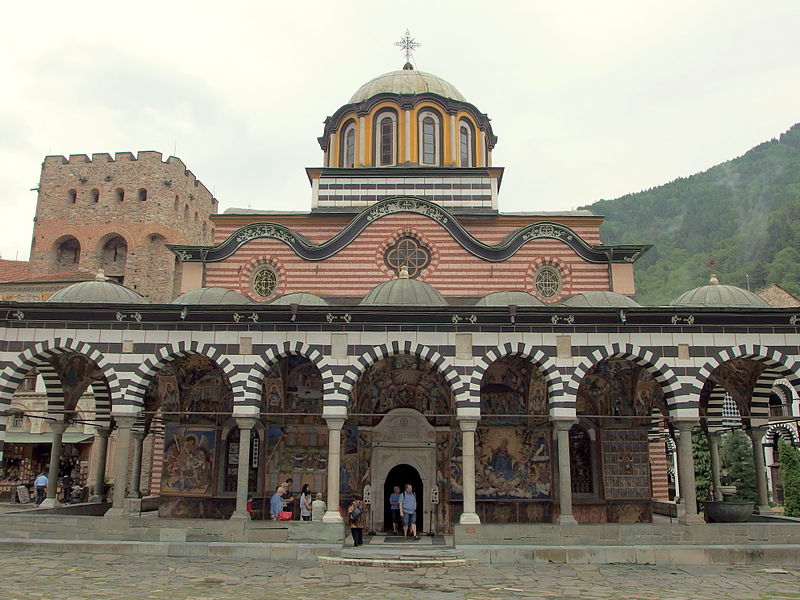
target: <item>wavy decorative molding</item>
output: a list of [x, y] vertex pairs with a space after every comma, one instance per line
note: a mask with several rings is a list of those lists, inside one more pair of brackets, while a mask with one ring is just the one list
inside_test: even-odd
[[334, 237], [321, 244], [312, 244], [302, 235], [282, 225], [274, 223], [254, 223], [242, 226], [217, 247], [178, 245], [167, 245], [183, 262], [218, 262], [228, 258], [249, 241], [262, 238], [279, 240], [287, 244], [298, 256], [309, 261], [321, 261], [333, 256], [351, 244], [365, 228], [382, 217], [398, 213], [412, 213], [427, 217], [437, 222], [466, 250], [480, 259], [491, 262], [503, 262], [512, 256], [526, 243], [539, 239], [553, 239], [561, 241], [573, 249], [582, 258], [591, 263], [632, 262], [652, 246], [642, 245], [591, 246], [569, 227], [551, 221], [540, 221], [517, 230], [500, 243], [495, 245], [484, 244], [467, 231], [453, 214], [433, 202], [410, 196], [400, 196], [379, 201], [362, 211]]

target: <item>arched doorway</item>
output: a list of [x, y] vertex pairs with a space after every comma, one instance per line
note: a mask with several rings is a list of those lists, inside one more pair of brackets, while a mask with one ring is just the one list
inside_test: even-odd
[[423, 483], [419, 473], [413, 466], [406, 464], [397, 464], [387, 473], [383, 488], [383, 496], [384, 510], [383, 527], [384, 531], [391, 531], [391, 511], [389, 501], [389, 497], [392, 493], [395, 486], [399, 487], [401, 494], [405, 489], [405, 484], [411, 484], [418, 501], [418, 509], [416, 515], [416, 523], [418, 532], [424, 531], [423, 513], [422, 508], [423, 504], [422, 499], [425, 497]]

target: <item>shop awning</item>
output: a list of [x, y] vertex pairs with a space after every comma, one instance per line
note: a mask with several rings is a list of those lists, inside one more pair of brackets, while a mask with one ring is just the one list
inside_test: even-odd
[[[46, 433], [10, 432], [6, 431], [4, 440], [6, 444], [50, 444], [52, 441], [52, 433]], [[62, 443], [73, 444], [82, 443], [93, 439], [93, 434], [79, 433], [64, 433], [62, 439]]]

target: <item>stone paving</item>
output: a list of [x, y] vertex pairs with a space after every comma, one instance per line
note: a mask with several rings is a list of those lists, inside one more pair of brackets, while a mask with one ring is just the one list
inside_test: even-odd
[[94, 599], [245, 600], [266, 598], [344, 600], [499, 600], [539, 598], [675, 600], [800, 598], [800, 568], [762, 567], [665, 567], [618, 565], [603, 566], [585, 565], [570, 566], [546, 565], [531, 567], [497, 566], [477, 566], [399, 570], [369, 567], [321, 566], [315, 562], [272, 562], [257, 560], [170, 559], [102, 554], [73, 554], [0, 550], [0, 578], [3, 600], [43, 599], [74, 600]]

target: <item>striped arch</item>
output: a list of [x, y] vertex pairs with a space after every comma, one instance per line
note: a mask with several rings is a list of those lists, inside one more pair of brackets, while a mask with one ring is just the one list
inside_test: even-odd
[[772, 392], [773, 386], [778, 379], [785, 378], [787, 384], [793, 388], [796, 393], [800, 393], [800, 364], [796, 361], [778, 351], [759, 345], [740, 345], [740, 346], [724, 349], [699, 369], [695, 386], [695, 393], [699, 396], [709, 379], [713, 371], [724, 363], [737, 359], [747, 359], [762, 363], [766, 366], [756, 382], [752, 393], [750, 409], [751, 424], [756, 426], [765, 424], [769, 419], [769, 397]]
[[93, 361], [103, 373], [102, 377], [90, 383], [95, 400], [95, 420], [100, 427], [107, 427], [110, 423], [111, 406], [121, 400], [121, 386], [113, 367], [103, 355], [88, 343], [71, 338], [55, 338], [54, 340], [41, 342], [26, 350], [8, 365], [0, 375], [0, 406], [4, 409], [10, 406], [14, 394], [30, 370], [36, 367], [45, 382], [47, 398], [47, 411], [57, 414], [64, 412], [64, 393], [61, 381], [57, 373], [47, 361], [52, 357], [67, 353], [79, 353]]
[[778, 438], [783, 438], [786, 442], [796, 446], [800, 446], [800, 437], [794, 428], [784, 423], [776, 423], [768, 426], [764, 439], [764, 445], [777, 446], [777, 442]]
[[447, 359], [438, 352], [427, 346], [409, 341], [402, 342], [394, 341], [388, 344], [372, 347], [355, 360], [355, 365], [351, 366], [342, 376], [337, 393], [329, 401], [326, 397], [326, 405], [333, 406], [349, 406], [350, 396], [354, 385], [370, 366], [390, 356], [403, 355], [411, 355], [430, 362], [445, 379], [450, 386], [456, 403], [456, 407], [470, 405], [466, 388], [457, 372]]
[[548, 405], [551, 413], [560, 412], [558, 408], [571, 410], [571, 415], [574, 415], [574, 401], [565, 402], [562, 376], [552, 359], [546, 356], [543, 351], [530, 344], [520, 342], [515, 344], [510, 342], [502, 345], [490, 348], [478, 361], [473, 371], [469, 384], [469, 394], [471, 402], [480, 405], [480, 391], [482, 382], [487, 370], [492, 364], [506, 356], [519, 356], [528, 360], [540, 370], [547, 384], [548, 396]]
[[286, 357], [294, 355], [304, 357], [314, 364], [320, 372], [323, 386], [323, 401], [334, 393], [334, 379], [329, 365], [320, 347], [312, 346], [302, 342], [293, 342], [289, 341], [279, 345], [270, 345], [263, 354], [258, 362], [252, 366], [244, 383], [244, 396], [241, 402], [235, 403], [236, 406], [261, 407], [261, 402], [264, 378], [266, 371], [280, 360]]
[[[706, 409], [706, 423], [708, 431], [718, 431], [726, 429], [732, 425], [732, 420], [737, 418], [735, 415], [725, 414], [731, 410], [726, 404], [727, 393], [723, 387], [715, 385], [708, 395], [708, 401]], [[741, 424], [741, 418], [738, 416], [739, 424]]]
[[161, 347], [154, 355], [146, 358], [132, 377], [128, 385], [125, 398], [125, 412], [139, 413], [144, 407], [144, 398], [149, 382], [159, 371], [162, 367], [174, 359], [195, 354], [202, 355], [212, 360], [227, 376], [233, 391], [235, 406], [237, 397], [241, 397], [241, 385], [234, 366], [227, 357], [223, 355], [211, 345], [190, 341], [186, 342], [182, 341]]
[[641, 348], [632, 344], [623, 344], [616, 343], [594, 350], [589, 356], [581, 361], [575, 369], [567, 384], [566, 392], [573, 398], [577, 398], [578, 389], [583, 379], [592, 367], [604, 360], [615, 359], [629, 360], [646, 369], [660, 385], [667, 405], [671, 411], [676, 404], [681, 390], [680, 382], [670, 367], [661, 359], [655, 356], [653, 352]]

